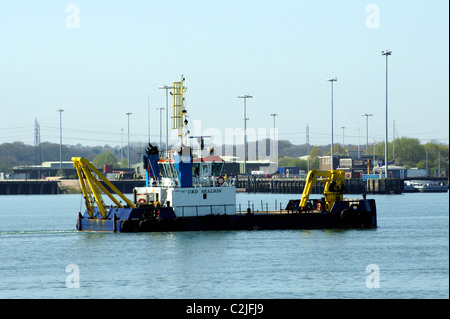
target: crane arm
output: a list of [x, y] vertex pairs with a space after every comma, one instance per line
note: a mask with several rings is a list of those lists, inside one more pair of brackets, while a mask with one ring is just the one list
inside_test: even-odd
[[[307, 176], [305, 185], [301, 200], [299, 206], [300, 210], [305, 210], [313, 185], [318, 182], [326, 183], [324, 190], [325, 203], [326, 205], [325, 209], [329, 211], [336, 200], [342, 200], [343, 196], [343, 188], [345, 177], [345, 172], [341, 170], [331, 170], [327, 171], [317, 170], [310, 170]], [[318, 177], [322, 177], [322, 179], [318, 179]]]
[[300, 210], [305, 210], [313, 185], [317, 182], [317, 174], [318, 170], [310, 170], [307, 176], [305, 185], [299, 206]]
[[[123, 200], [132, 208], [136, 208], [136, 206], [127, 198], [100, 172], [86, 159], [82, 157], [72, 157], [77, 174], [80, 181], [81, 188], [85, 199], [86, 209], [91, 218], [95, 217], [93, 208], [94, 204], [91, 194], [93, 194], [98, 208], [103, 218], [107, 218], [106, 206], [101, 195], [101, 191], [109, 197], [119, 208], [123, 208], [119, 201], [108, 191], [92, 173], [94, 173], [102, 180]], [[87, 181], [89, 188], [86, 185], [85, 180]]]

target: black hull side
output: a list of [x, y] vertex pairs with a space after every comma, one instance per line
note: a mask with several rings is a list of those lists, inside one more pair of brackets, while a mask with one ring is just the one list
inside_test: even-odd
[[368, 200], [361, 200], [355, 204], [349, 205], [349, 202], [342, 202], [334, 205], [331, 212], [320, 212], [316, 211], [304, 212], [288, 211], [250, 214], [222, 215], [211, 215], [188, 217], [176, 217], [171, 208], [159, 208], [159, 215], [155, 213], [154, 209], [144, 208], [138, 208], [134, 209], [128, 208], [111, 209], [107, 218], [90, 218], [86, 212], [84, 217], [79, 214], [77, 229], [81, 231], [108, 232], [152, 232], [185, 231], [232, 230], [271, 230], [304, 229], [368, 229], [377, 227], [377, 218], [375, 202], [372, 198]]
[[153, 232], [176, 231], [199, 231], [222, 230], [276, 230], [299, 229], [318, 229], [349, 228], [363, 229], [376, 227], [376, 213], [368, 213], [354, 214], [350, 216], [340, 213], [303, 213], [281, 214], [228, 215], [210, 215], [199, 217], [186, 217], [171, 219], [132, 221], [124, 221], [120, 227], [122, 232]]

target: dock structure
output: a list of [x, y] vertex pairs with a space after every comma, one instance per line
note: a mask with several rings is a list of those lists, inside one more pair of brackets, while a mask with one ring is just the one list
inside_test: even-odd
[[364, 181], [365, 185], [366, 193], [369, 194], [399, 194], [404, 192], [404, 179], [374, 179], [372, 180], [368, 180]]
[[[302, 194], [305, 184], [305, 179], [285, 178], [278, 178], [274, 179], [268, 178], [259, 178], [255, 176], [242, 176], [236, 178], [235, 185], [237, 189], [245, 189], [245, 192], [250, 193], [261, 193], [284, 194]], [[361, 179], [346, 179], [344, 183], [345, 191], [346, 194], [399, 194], [403, 192], [404, 187], [404, 183], [403, 179], [375, 179], [364, 181]], [[312, 194], [322, 194], [324, 190], [324, 185], [320, 183], [313, 185]]]
[[[81, 193], [81, 190], [76, 180], [9, 180], [5, 181], [0, 181], [0, 195], [46, 195], [50, 194], [52, 195], [72, 193]], [[111, 183], [123, 193], [133, 193], [133, 188], [137, 186], [144, 186], [146, 181], [140, 180], [123, 180], [121, 181], [114, 181]], [[110, 190], [109, 186], [102, 182], [103, 186]]]
[[63, 193], [59, 186], [57, 181], [35, 180], [12, 180], [8, 181], [0, 181], [0, 195], [27, 195], [38, 194], [42, 195], [47, 194], [59, 194]]
[[[274, 179], [268, 178], [261, 178], [254, 176], [238, 176], [235, 181], [236, 188], [239, 192], [256, 193], [287, 194], [302, 194], [305, 184], [305, 180], [296, 178], [278, 178]], [[68, 188], [74, 189], [74, 192], [80, 192], [78, 185], [68, 185], [63, 181], [31, 180], [16, 180], [14, 181], [0, 181], [0, 195], [18, 195], [41, 194], [60, 194], [71, 193]], [[346, 179], [344, 184], [346, 194], [399, 194], [404, 192], [404, 179], [372, 179], [364, 181], [361, 179]], [[123, 193], [132, 193], [135, 186], [145, 186], [145, 181], [141, 180], [122, 180], [120, 181], [112, 181], [110, 182]], [[312, 194], [322, 194], [324, 190], [324, 184], [318, 183], [313, 186]], [[104, 186], [108, 189], [108, 185]]]

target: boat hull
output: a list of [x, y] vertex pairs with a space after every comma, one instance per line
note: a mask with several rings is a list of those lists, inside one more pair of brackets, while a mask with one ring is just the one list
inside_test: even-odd
[[446, 186], [420, 186], [416, 188], [417, 191], [423, 193], [444, 193], [448, 192], [448, 187]]
[[131, 209], [116, 209], [108, 215], [112, 218], [91, 218], [79, 215], [77, 229], [81, 231], [108, 232], [145, 232], [190, 231], [235, 230], [275, 230], [298, 229], [340, 229], [344, 228], [365, 229], [377, 227], [377, 218], [374, 200], [366, 200], [367, 204], [360, 207], [368, 207], [368, 209], [358, 210], [345, 209], [331, 212], [273, 212], [229, 215], [223, 214], [213, 214], [202, 216], [178, 217], [171, 215], [169, 211], [162, 212], [158, 218], [141, 208]]

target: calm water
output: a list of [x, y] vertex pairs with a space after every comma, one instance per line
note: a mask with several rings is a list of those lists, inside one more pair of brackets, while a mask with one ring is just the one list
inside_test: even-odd
[[[449, 194], [437, 194], [369, 195], [377, 201], [379, 227], [375, 230], [312, 231], [239, 231], [115, 234], [81, 233], [74, 230], [78, 211], [84, 206], [80, 195], [0, 196], [0, 298], [276, 298], [449, 298]], [[257, 210], [261, 200], [285, 204], [293, 195], [238, 194], [238, 202], [245, 208], [250, 200]], [[380, 271], [366, 272], [367, 265]], [[78, 282], [80, 288], [69, 288]]]

